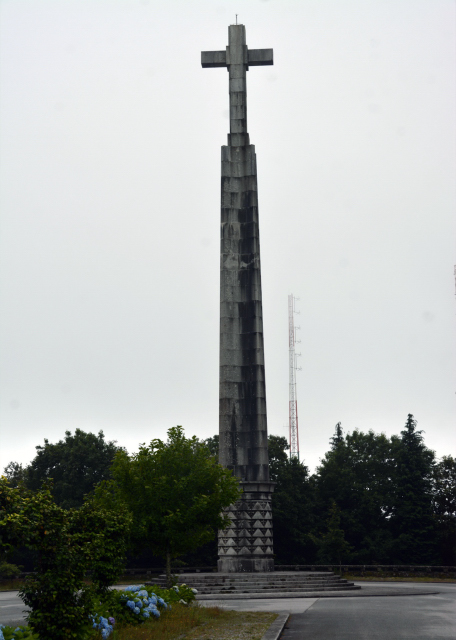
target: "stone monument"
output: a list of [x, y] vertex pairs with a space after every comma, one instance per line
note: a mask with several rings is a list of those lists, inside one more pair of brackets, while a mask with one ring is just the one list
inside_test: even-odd
[[220, 386], [219, 432], [220, 438], [220, 463], [231, 470], [239, 480], [243, 491], [242, 499], [225, 511], [232, 522], [227, 529], [219, 532], [219, 572], [269, 572], [274, 570], [273, 555], [271, 500], [273, 485], [269, 479], [261, 282], [256, 158], [255, 149], [250, 143], [247, 128], [247, 107], [246, 74], [250, 66], [273, 65], [273, 49], [249, 50], [246, 44], [245, 25], [229, 25], [229, 45], [222, 51], [202, 52], [202, 67], [227, 67], [229, 74], [230, 128], [227, 146], [222, 146], [221, 211]]

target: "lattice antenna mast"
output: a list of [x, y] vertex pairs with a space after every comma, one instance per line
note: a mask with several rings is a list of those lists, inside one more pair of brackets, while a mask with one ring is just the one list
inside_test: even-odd
[[289, 434], [290, 458], [296, 457], [299, 461], [299, 445], [297, 401], [296, 384], [297, 359], [301, 354], [295, 353], [295, 344], [299, 342], [296, 338], [296, 330], [300, 328], [295, 326], [294, 319], [295, 313], [300, 313], [295, 310], [295, 302], [297, 299], [291, 293], [288, 297], [288, 316], [289, 338]]

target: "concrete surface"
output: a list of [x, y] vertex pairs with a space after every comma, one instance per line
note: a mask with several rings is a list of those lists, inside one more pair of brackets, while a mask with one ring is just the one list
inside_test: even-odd
[[279, 639], [284, 640], [454, 640], [456, 636], [456, 584], [446, 584], [432, 585], [432, 595], [427, 584], [409, 583], [402, 583], [391, 586], [383, 583], [371, 583], [370, 588], [377, 591], [377, 595], [364, 592], [364, 583], [357, 583], [362, 585], [363, 590], [339, 597], [293, 598], [252, 600], [206, 601], [202, 605], [210, 606], [217, 604], [224, 608], [242, 611], [274, 611], [280, 613], [289, 613], [290, 617]]

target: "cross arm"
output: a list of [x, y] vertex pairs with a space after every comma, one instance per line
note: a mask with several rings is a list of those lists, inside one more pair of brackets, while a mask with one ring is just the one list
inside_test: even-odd
[[226, 56], [226, 49], [221, 51], [201, 51], [201, 63], [203, 68], [220, 67], [227, 67]]
[[248, 49], [248, 62], [249, 66], [254, 66], [273, 65], [273, 49]]
[[[226, 49], [221, 51], [205, 51], [201, 52], [201, 63], [203, 68], [226, 67], [228, 66], [227, 61], [227, 53]], [[248, 66], [256, 66], [273, 65], [273, 49], [250, 49], [248, 52]]]

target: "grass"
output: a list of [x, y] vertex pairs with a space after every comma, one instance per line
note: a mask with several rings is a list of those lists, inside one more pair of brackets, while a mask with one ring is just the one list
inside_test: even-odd
[[248, 640], [260, 640], [267, 629], [276, 618], [278, 614], [263, 612], [241, 612], [224, 610], [217, 607], [205, 607], [195, 604], [189, 607], [174, 604], [172, 610], [163, 615], [159, 621], [151, 621], [136, 627], [126, 627], [116, 631], [115, 640]]
[[0, 580], [0, 591], [19, 590], [22, 586], [24, 581], [20, 578], [15, 578], [13, 579], [4, 579]]

